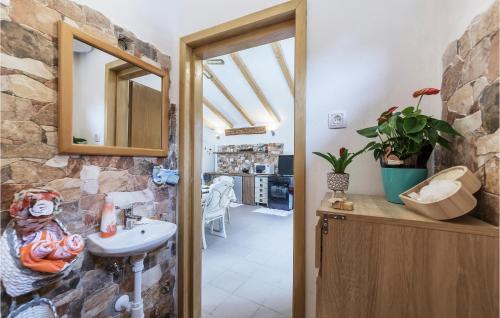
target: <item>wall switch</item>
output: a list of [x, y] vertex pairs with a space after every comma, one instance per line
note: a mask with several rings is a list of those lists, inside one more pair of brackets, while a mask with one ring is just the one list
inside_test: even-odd
[[328, 125], [329, 129], [333, 129], [346, 128], [345, 115], [344, 113], [329, 113], [328, 116]]

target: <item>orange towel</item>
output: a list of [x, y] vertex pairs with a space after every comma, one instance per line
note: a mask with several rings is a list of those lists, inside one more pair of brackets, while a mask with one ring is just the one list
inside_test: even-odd
[[55, 273], [59, 272], [65, 268], [68, 264], [63, 260], [49, 260], [44, 258], [38, 257], [48, 251], [52, 251], [55, 249], [55, 245], [53, 242], [45, 241], [40, 241], [28, 244], [20, 248], [20, 259], [22, 264], [26, 267], [31, 269], [35, 271], [51, 273]]
[[50, 231], [41, 230], [30, 236], [31, 242], [20, 248], [20, 262], [26, 267], [36, 271], [51, 273], [57, 273], [64, 269], [84, 248], [84, 243], [82, 237], [79, 235], [70, 235], [65, 237], [61, 240], [57, 240], [55, 235]]

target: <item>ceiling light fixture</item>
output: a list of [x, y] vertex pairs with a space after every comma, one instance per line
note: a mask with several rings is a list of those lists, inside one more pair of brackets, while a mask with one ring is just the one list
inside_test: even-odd
[[207, 64], [212, 65], [224, 65], [225, 63], [226, 62], [222, 59], [218, 58], [219, 59], [210, 59], [206, 61]]

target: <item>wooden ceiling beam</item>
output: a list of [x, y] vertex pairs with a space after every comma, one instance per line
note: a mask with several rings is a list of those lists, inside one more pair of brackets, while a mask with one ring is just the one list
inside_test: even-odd
[[294, 81], [292, 77], [284, 56], [282, 48], [279, 42], [275, 42], [270, 44], [273, 50], [275, 57], [278, 62], [289, 88], [292, 95], [293, 97], [294, 93]]
[[210, 79], [219, 90], [231, 103], [235, 108], [251, 126], [255, 126], [255, 123], [247, 112], [228, 90], [214, 73], [206, 63], [204, 63], [204, 69], [208, 74], [210, 77]]
[[204, 97], [203, 98], [203, 104], [217, 117], [229, 127], [227, 128], [233, 128], [234, 126], [234, 124], [220, 111], [219, 110], [214, 104]]
[[229, 54], [232, 59], [253, 91], [260, 101], [263, 106], [269, 114], [273, 118], [275, 122], [280, 123], [280, 118], [278, 114], [275, 110], [271, 105], [268, 100], [265, 96], [262, 90], [255, 80], [253, 76], [246, 65], [237, 52]]

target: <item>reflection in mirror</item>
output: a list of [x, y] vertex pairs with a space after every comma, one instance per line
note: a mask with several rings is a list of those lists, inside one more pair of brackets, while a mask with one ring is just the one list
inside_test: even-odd
[[158, 76], [80, 41], [73, 38], [73, 144], [82, 144], [161, 149], [162, 115], [162, 79]]

